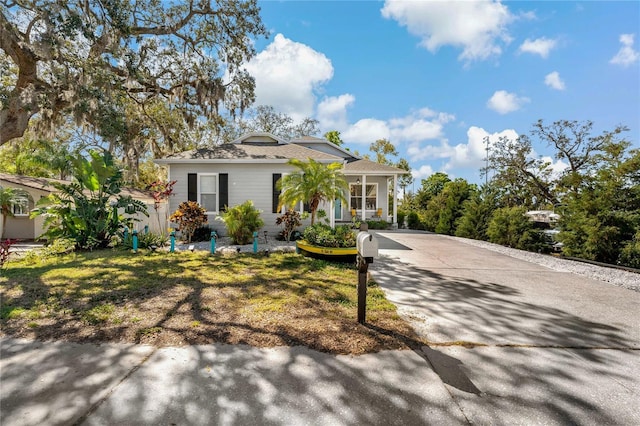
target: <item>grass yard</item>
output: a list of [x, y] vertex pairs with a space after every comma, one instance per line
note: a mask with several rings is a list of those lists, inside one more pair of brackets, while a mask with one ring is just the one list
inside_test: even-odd
[[373, 283], [369, 284], [367, 300], [367, 325], [357, 324], [356, 268], [352, 266], [335, 264], [292, 254], [212, 256], [205, 252], [153, 253], [103, 250], [94, 252], [77, 253], [36, 261], [10, 261], [0, 273], [0, 334], [15, 337], [82, 342], [132, 342], [163, 346], [176, 346], [217, 342], [265, 347], [302, 345], [325, 353], [358, 354], [421, 344], [409, 325], [397, 315], [395, 306], [386, 300], [382, 291]]

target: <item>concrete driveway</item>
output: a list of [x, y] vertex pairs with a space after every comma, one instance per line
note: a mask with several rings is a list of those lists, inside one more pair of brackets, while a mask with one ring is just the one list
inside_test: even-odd
[[166, 348], [114, 343], [97, 345], [62, 342], [36, 342], [6, 337], [0, 338], [0, 422], [1, 426], [36, 425], [350, 425], [567, 425], [640, 425], [640, 366], [638, 310], [640, 293], [554, 271], [430, 233], [379, 233], [383, 256], [372, 265], [372, 273], [401, 311], [432, 344], [415, 350], [389, 351], [361, 356], [328, 355], [300, 347], [262, 348], [219, 344]]
[[640, 293], [565, 272], [560, 272], [460, 242], [450, 238], [428, 233], [383, 232], [379, 234], [382, 257], [370, 269], [374, 278], [398, 307], [401, 314], [412, 322], [418, 332], [432, 343], [425, 351], [434, 369], [440, 376], [455, 402], [470, 422], [476, 424], [640, 424]]

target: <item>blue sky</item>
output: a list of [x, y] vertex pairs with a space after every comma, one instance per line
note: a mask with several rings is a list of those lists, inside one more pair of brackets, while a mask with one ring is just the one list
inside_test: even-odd
[[[262, 1], [261, 16], [271, 35], [268, 40], [256, 40], [257, 56], [246, 66], [256, 79], [257, 104], [271, 105], [297, 119], [308, 116], [320, 120], [321, 131], [339, 130], [348, 148], [364, 153], [375, 139], [388, 138], [410, 163], [418, 180], [440, 170], [473, 182], [481, 182], [479, 170], [484, 161], [483, 138], [528, 133], [537, 120], [593, 120], [595, 132], [612, 129], [620, 123], [631, 128], [625, 137], [637, 147], [640, 143], [640, 2], [512, 2], [352, 1]], [[542, 157], [550, 154], [545, 145], [536, 145], [536, 153]], [[552, 160], [559, 171], [565, 165]]]

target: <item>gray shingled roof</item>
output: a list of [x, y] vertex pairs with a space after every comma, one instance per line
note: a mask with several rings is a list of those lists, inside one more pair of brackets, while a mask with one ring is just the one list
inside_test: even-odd
[[328, 161], [344, 161], [341, 157], [336, 156], [294, 144], [273, 144], [267, 143], [263, 144], [249, 143], [243, 144], [225, 144], [209, 148], [187, 151], [171, 155], [156, 161], [160, 163], [171, 163], [175, 160], [281, 160], [298, 159], [305, 160], [309, 158], [319, 161], [323, 160]]
[[407, 173], [406, 171], [398, 168], [374, 162], [364, 159], [357, 159], [347, 163], [344, 168], [345, 174], [356, 174], [360, 173], [365, 174], [403, 174]]
[[[20, 185], [29, 188], [50, 192], [54, 192], [57, 190], [50, 184], [54, 182], [65, 184], [69, 184], [72, 182], [56, 179], [18, 175], [0, 173], [0, 181], [3, 181], [11, 183], [15, 185]], [[153, 198], [150, 192], [133, 188], [123, 187], [121, 190], [121, 195], [130, 196], [135, 199], [145, 202], [153, 202]]]

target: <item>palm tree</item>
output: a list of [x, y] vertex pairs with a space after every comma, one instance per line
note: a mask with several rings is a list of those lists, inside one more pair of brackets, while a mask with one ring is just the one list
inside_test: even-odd
[[311, 224], [314, 224], [316, 212], [321, 202], [339, 199], [346, 202], [345, 195], [348, 191], [348, 184], [342, 173], [342, 164], [338, 162], [326, 165], [310, 159], [306, 162], [296, 159], [288, 160], [288, 164], [297, 168], [293, 173], [283, 176], [278, 183], [278, 188], [281, 192], [279, 200], [281, 205], [292, 206], [302, 201], [308, 203], [311, 214]]
[[17, 196], [16, 191], [12, 188], [6, 188], [0, 187], [0, 213], [2, 216], [2, 232], [0, 236], [1, 240], [4, 236], [5, 230], [7, 217], [13, 217], [13, 206], [16, 201]]

